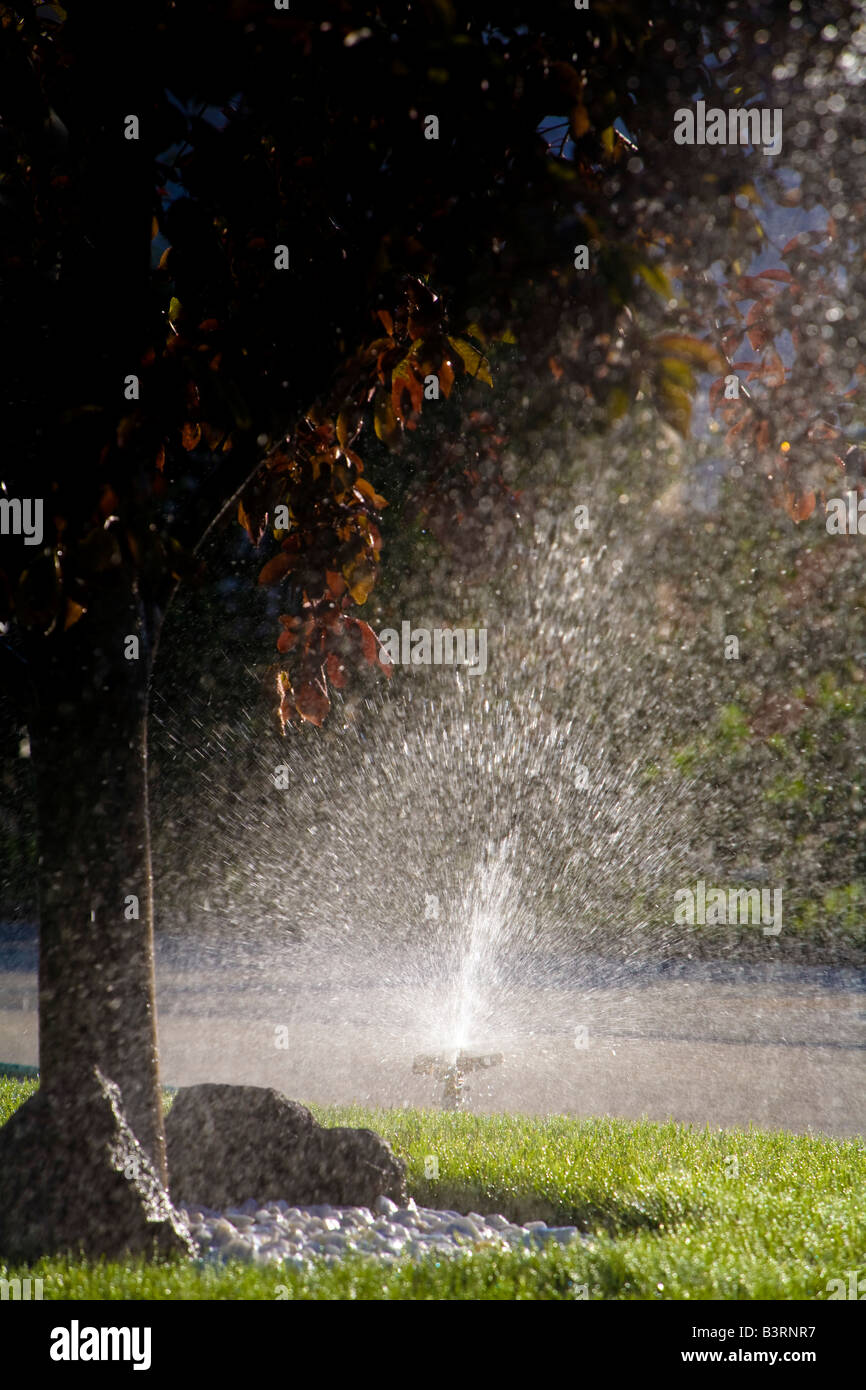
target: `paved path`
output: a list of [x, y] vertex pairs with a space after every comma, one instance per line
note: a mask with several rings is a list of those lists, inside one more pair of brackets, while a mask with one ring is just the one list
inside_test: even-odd
[[[642, 980], [632, 989], [526, 989], [518, 1001], [521, 1029], [489, 1028], [479, 1046], [505, 1053], [504, 1065], [469, 1078], [473, 1108], [675, 1120], [711, 1126], [748, 1125], [866, 1136], [866, 994], [855, 988], [829, 987], [809, 979], [796, 983]], [[163, 1079], [174, 1086], [209, 1081], [273, 1085], [299, 1099], [322, 1103], [434, 1105], [442, 1092], [434, 1080], [412, 1074], [413, 1056], [435, 1049], [434, 1036], [419, 1023], [425, 1012], [410, 990], [401, 992], [396, 1009], [394, 989], [317, 987], [291, 993], [258, 983], [256, 990], [237, 988], [225, 972], [160, 973], [160, 1033]], [[29, 970], [0, 973], [0, 1061], [36, 1064], [35, 976]]]

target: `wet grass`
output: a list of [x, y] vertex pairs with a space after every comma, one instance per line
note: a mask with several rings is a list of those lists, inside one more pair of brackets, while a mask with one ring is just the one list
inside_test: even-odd
[[[866, 1263], [866, 1149], [861, 1141], [755, 1130], [717, 1129], [604, 1119], [457, 1114], [417, 1110], [372, 1110], [360, 1107], [311, 1107], [321, 1123], [366, 1126], [385, 1136], [407, 1163], [409, 1190], [420, 1204], [576, 1225], [591, 1236], [591, 1244], [506, 1254], [478, 1248], [455, 1259], [432, 1258], [388, 1266], [361, 1256], [299, 1272], [232, 1263], [222, 1267], [192, 1263], [131, 1261], [120, 1265], [61, 1259], [43, 1260], [28, 1270], [0, 1270], [0, 1277], [42, 1277], [45, 1299], [475, 1299], [826, 1299], [830, 1279], [843, 1279]], [[0, 1123], [34, 1088], [34, 1084], [0, 1080]]]

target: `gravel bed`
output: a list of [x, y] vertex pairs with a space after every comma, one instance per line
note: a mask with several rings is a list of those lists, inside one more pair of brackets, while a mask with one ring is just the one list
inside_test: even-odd
[[220, 1213], [200, 1205], [182, 1206], [204, 1259], [218, 1262], [239, 1259], [260, 1264], [283, 1264], [302, 1268], [316, 1258], [331, 1262], [355, 1251], [388, 1261], [431, 1254], [454, 1255], [479, 1246], [508, 1249], [540, 1248], [551, 1243], [565, 1245], [582, 1238], [576, 1227], [548, 1227], [543, 1220], [516, 1226], [500, 1214], [483, 1215], [418, 1207], [412, 1199], [403, 1209], [387, 1197], [379, 1196], [371, 1208], [322, 1206], [294, 1207], [283, 1201], [261, 1204], [252, 1198], [240, 1207]]

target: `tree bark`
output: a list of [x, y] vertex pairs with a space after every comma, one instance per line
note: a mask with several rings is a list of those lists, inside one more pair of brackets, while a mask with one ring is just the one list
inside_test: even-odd
[[[122, 562], [102, 586], [89, 613], [52, 645], [37, 683], [39, 702], [31, 721], [31, 745], [37, 802], [40, 867], [39, 1049], [42, 1085], [62, 1115], [63, 1105], [89, 1083], [94, 1065], [120, 1087], [125, 1113], [138, 1140], [165, 1182], [165, 1149], [158, 1075], [153, 946], [153, 912], [147, 790], [147, 686], [152, 654], [132, 569]], [[138, 659], [125, 657], [129, 636], [139, 639]]]

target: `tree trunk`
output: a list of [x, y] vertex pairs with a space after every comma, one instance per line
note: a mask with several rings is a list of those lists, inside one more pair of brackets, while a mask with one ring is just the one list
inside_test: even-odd
[[[88, 613], [56, 642], [38, 681], [39, 703], [30, 725], [38, 816], [40, 925], [39, 1038], [42, 1086], [59, 1109], [90, 1082], [95, 1064], [120, 1087], [125, 1113], [139, 1142], [165, 1182], [165, 1147], [158, 1079], [153, 950], [153, 913], [147, 791], [146, 712], [151, 646], [144, 628], [132, 569], [121, 563], [106, 581]], [[141, 644], [137, 660], [125, 657], [130, 635]]]

